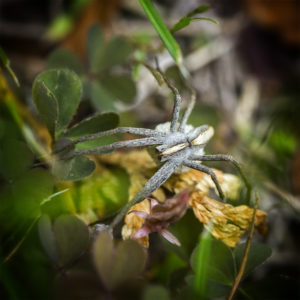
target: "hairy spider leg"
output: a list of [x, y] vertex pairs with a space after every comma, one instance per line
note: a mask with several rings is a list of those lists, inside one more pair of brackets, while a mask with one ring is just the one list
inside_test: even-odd
[[250, 183], [247, 179], [247, 178], [243, 172], [241, 167], [240, 165], [232, 156], [223, 154], [217, 154], [213, 155], [193, 155], [189, 158], [193, 160], [208, 161], [224, 161], [232, 163], [235, 168], [236, 168], [243, 180], [247, 189], [247, 199], [250, 199], [250, 196], [252, 187]]
[[199, 162], [189, 160], [185, 160], [183, 164], [184, 165], [191, 168], [198, 170], [207, 174], [210, 175], [218, 191], [220, 197], [224, 202], [225, 197], [220, 185], [214, 172], [209, 168], [203, 165]]
[[158, 145], [162, 144], [161, 138], [157, 137], [146, 137], [148, 138], [143, 138], [139, 139], [124, 141], [117, 142], [92, 149], [89, 149], [75, 152], [70, 155], [71, 156], [64, 157], [64, 159], [68, 159], [72, 158], [76, 156], [86, 155], [93, 154], [105, 154], [119, 148], [127, 147], [130, 148], [147, 146]]
[[164, 77], [164, 79], [167, 85], [173, 93], [175, 97], [173, 111], [172, 119], [170, 129], [171, 132], [176, 132], [177, 130], [177, 125], [179, 117], [180, 108], [181, 104], [181, 97], [177, 89], [172, 85], [168, 79]]
[[195, 91], [193, 89], [192, 91], [191, 98], [187, 108], [184, 114], [180, 125], [178, 130], [180, 131], [178, 132], [184, 132], [185, 128], [186, 125], [189, 117], [195, 105], [196, 99]]
[[110, 226], [112, 228], [113, 228], [119, 223], [120, 223], [126, 214], [132, 206], [142, 201], [148, 197], [166, 181], [173, 173], [180, 163], [181, 162], [175, 162], [171, 160], [169, 160], [150, 178], [144, 186], [120, 211], [114, 219]]
[[161, 75], [169, 89], [171, 90], [175, 97], [173, 111], [171, 124], [170, 129], [171, 132], [176, 132], [177, 130], [177, 125], [179, 117], [180, 108], [181, 104], [181, 97], [179, 93], [177, 88], [172, 84], [162, 71], [159, 66], [159, 64], [157, 58], [155, 58], [156, 66], [157, 70]]
[[118, 127], [118, 128], [100, 132], [95, 134], [93, 134], [79, 138], [73, 142], [75, 143], [75, 144], [86, 141], [103, 137], [121, 133], [127, 133], [144, 136], [149, 136], [149, 137], [153, 136], [156, 137], [160, 136], [162, 137], [166, 135], [166, 133], [160, 132], [158, 132], [155, 130], [144, 128], [123, 127], [122, 127]]
[[68, 144], [64, 147], [61, 148], [57, 151], [55, 151], [51, 154], [56, 154], [65, 150], [69, 147], [76, 144], [87, 141], [103, 137], [121, 133], [127, 133], [149, 137], [163, 137], [167, 134], [163, 132], [159, 132], [155, 130], [144, 128], [123, 127], [113, 129], [104, 131], [98, 133], [85, 136], [79, 138]]

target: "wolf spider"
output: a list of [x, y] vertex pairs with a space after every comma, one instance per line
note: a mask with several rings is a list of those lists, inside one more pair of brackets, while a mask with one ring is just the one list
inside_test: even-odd
[[211, 126], [205, 125], [195, 128], [190, 125], [187, 125], [187, 121], [195, 105], [195, 95], [193, 94], [186, 110], [180, 122], [179, 121], [179, 116], [181, 101], [181, 97], [178, 91], [165, 76], [162, 72], [158, 69], [164, 81], [175, 97], [172, 119], [171, 122], [158, 125], [156, 129], [137, 128], [129, 127], [121, 127], [94, 134], [77, 139], [74, 143], [75, 144], [89, 140], [121, 133], [128, 133], [145, 137], [132, 140], [120, 141], [93, 149], [74, 152], [71, 157], [89, 154], [104, 154], [116, 149], [150, 146], [155, 146], [158, 151], [160, 160], [163, 164], [147, 182], [144, 186], [120, 211], [109, 226], [113, 228], [120, 222], [132, 206], [148, 197], [157, 189], [179, 168], [183, 166], [201, 171], [209, 175], [214, 183], [221, 199], [224, 200], [224, 194], [214, 172], [208, 167], [202, 164], [202, 161], [227, 161], [232, 163], [239, 172], [249, 192], [249, 184], [240, 167], [238, 162], [232, 156], [220, 154], [210, 155], [205, 155], [203, 149], [214, 134], [214, 130]]

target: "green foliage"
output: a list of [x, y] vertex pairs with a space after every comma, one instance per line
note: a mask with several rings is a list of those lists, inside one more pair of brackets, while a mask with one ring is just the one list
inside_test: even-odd
[[138, 276], [143, 271], [146, 260], [146, 254], [142, 247], [137, 242], [132, 240], [120, 241], [116, 247], [112, 237], [107, 231], [103, 231], [98, 236], [94, 243], [93, 256], [97, 271], [102, 281], [107, 288], [111, 290], [123, 283]]
[[72, 52], [62, 48], [56, 50], [49, 55], [47, 62], [47, 69], [58, 69], [63, 67], [74, 71], [77, 75], [81, 76], [84, 72], [84, 68], [81, 62], [77, 56]]
[[45, 72], [39, 75], [35, 80], [33, 87], [33, 97], [38, 110], [48, 129], [54, 141], [54, 152], [56, 155], [51, 165], [51, 170], [56, 177], [61, 180], [79, 180], [90, 175], [95, 170], [95, 163], [91, 160], [85, 157], [75, 157], [71, 158], [75, 150], [75, 144], [69, 138], [77, 138], [98, 132], [115, 128], [118, 124], [119, 118], [116, 114], [112, 113], [101, 114], [88, 118], [68, 129], [67, 128], [74, 116], [78, 107], [81, 96], [82, 89], [80, 80], [74, 72], [67, 69], [53, 69]]
[[61, 136], [61, 135], [68, 125], [74, 116], [78, 107], [81, 98], [82, 90], [81, 82], [76, 73], [66, 70], [55, 69], [47, 71], [39, 75], [35, 80], [33, 86], [33, 98], [38, 109], [50, 132], [57, 137]]
[[33, 93], [33, 97], [36, 106], [51, 135], [54, 139], [55, 133], [58, 115], [58, 105], [57, 100], [55, 96], [47, 87], [43, 82], [36, 82], [38, 83], [34, 86]]
[[211, 18], [199, 17], [193, 17], [196, 15], [205, 12], [211, 8], [207, 5], [203, 5], [201, 6], [200, 6], [195, 9], [179, 20], [171, 29], [171, 33], [175, 33], [175, 32], [180, 30], [188, 26], [191, 22], [199, 20], [205, 20], [210, 21], [216, 24], [218, 24], [219, 23], [215, 20]]
[[88, 158], [83, 156], [78, 156], [71, 160], [72, 164], [70, 170], [68, 174], [64, 179], [67, 180], [75, 181], [80, 180], [88, 176], [95, 170], [96, 166], [94, 162]]
[[[206, 239], [204, 242], [204, 250], [200, 249], [203, 242], [200, 238], [200, 244], [195, 249], [191, 257], [191, 266], [195, 273], [195, 277], [189, 278], [190, 284], [191, 284], [197, 280], [203, 280], [203, 278], [198, 278], [196, 273], [205, 268], [206, 271], [201, 273], [204, 277], [205, 283], [206, 294], [212, 295], [225, 296], [228, 292], [228, 287], [232, 286], [237, 275], [244, 253], [245, 243], [238, 245], [235, 249], [231, 249], [220, 241], [212, 239], [209, 251], [211, 255], [207, 255], [205, 259], [201, 256], [201, 261], [199, 253], [203, 253], [208, 248]], [[271, 255], [271, 251], [269, 247], [263, 244], [252, 242], [251, 245], [243, 278], [247, 277], [251, 271], [253, 271], [256, 267], [260, 265]]]
[[78, 215], [88, 223], [91, 223], [114, 213], [128, 201], [128, 191], [130, 183], [128, 174], [121, 168], [110, 168], [109, 170], [103, 169], [99, 172], [95, 172], [90, 177], [70, 186], [66, 189], [65, 182], [59, 187], [59, 191], [63, 190], [63, 193], [56, 193], [56, 196], [49, 201], [44, 202], [42, 211], [52, 217], [56, 217], [62, 213], [70, 213]]
[[78, 213], [84, 216], [92, 223], [102, 217], [109, 215], [117, 210], [125, 204], [128, 200], [128, 190], [130, 185], [129, 176], [123, 169], [117, 168], [112, 168], [108, 171], [102, 171], [101, 174], [96, 174], [92, 176], [90, 180], [86, 180], [74, 190], [74, 197], [77, 201]]
[[132, 101], [136, 95], [136, 86], [131, 76], [126, 73], [115, 70], [114, 69], [128, 62], [128, 60], [133, 50], [130, 44], [123, 37], [116, 37], [107, 42], [104, 40], [103, 33], [99, 25], [93, 25], [89, 30], [86, 43], [88, 63], [87, 71], [84, 72], [85, 67], [76, 55], [69, 51], [64, 49], [56, 49], [49, 57], [47, 67], [48, 69], [57, 68], [67, 68], [77, 73], [81, 78], [84, 83], [84, 96], [90, 98], [91, 102], [95, 109], [102, 112], [109, 111], [117, 111], [116, 102], [121, 101], [127, 103]]
[[68, 129], [64, 136], [70, 138], [78, 138], [82, 136], [87, 135], [93, 134], [99, 132], [108, 130], [117, 127], [117, 126], [119, 122], [119, 118], [117, 114], [113, 113], [104, 113], [98, 115], [87, 118]]
[[269, 142], [271, 147], [273, 148], [276, 153], [278, 158], [281, 159], [292, 155], [295, 151], [297, 146], [297, 142], [296, 137], [287, 130], [281, 129], [277, 130], [273, 130], [269, 138]]
[[47, 35], [50, 39], [59, 40], [63, 38], [70, 32], [74, 25], [74, 23], [78, 15], [81, 11], [91, 0], [73, 0], [69, 5], [69, 10], [59, 15], [53, 20], [48, 29], [47, 34]]
[[[247, 277], [252, 271], [263, 263], [270, 257], [272, 252], [271, 249], [264, 244], [252, 242], [250, 248], [246, 265], [243, 277]], [[233, 251], [234, 258], [236, 263], [237, 269], [240, 267], [242, 260], [245, 248], [245, 243], [241, 244], [239, 244]]]
[[182, 61], [182, 56], [180, 48], [178, 44], [167, 27], [154, 6], [151, 0], [139, 0], [140, 5], [142, 6], [147, 16], [155, 29], [159, 35], [170, 54], [172, 56], [176, 63], [181, 63]]
[[43, 169], [39, 168], [35, 168], [30, 170], [14, 181], [12, 188], [12, 193], [14, 200], [15, 209], [15, 213], [20, 217], [27, 219], [31, 216], [36, 217], [40, 212], [40, 206], [41, 202], [51, 194], [53, 190], [54, 183], [54, 179], [52, 175], [47, 171]]
[[[108, 42], [106, 46], [105, 46], [101, 52], [101, 48], [97, 53], [98, 54], [93, 56], [94, 60], [90, 62], [95, 67], [96, 71], [100, 73], [117, 65], [119, 65], [126, 62], [132, 50], [131, 46], [126, 41], [125, 39], [120, 37], [116, 37]], [[96, 47], [94, 51], [98, 50], [97, 49]]]
[[52, 223], [48, 215], [43, 215], [40, 219], [38, 225], [40, 238], [43, 246], [45, 250], [49, 256], [57, 266], [61, 267], [65, 267], [79, 258], [82, 253], [86, 250], [88, 244], [89, 238], [89, 234], [88, 227], [79, 219], [75, 215], [61, 215], [55, 219], [53, 223]]

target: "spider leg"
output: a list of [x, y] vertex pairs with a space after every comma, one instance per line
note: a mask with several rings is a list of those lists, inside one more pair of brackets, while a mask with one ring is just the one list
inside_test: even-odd
[[132, 206], [142, 201], [146, 198], [148, 197], [166, 181], [173, 173], [176, 168], [179, 164], [180, 163], [169, 160], [149, 179], [145, 185], [120, 211], [114, 219], [110, 226], [112, 228], [114, 228], [123, 218]]
[[149, 129], [143, 128], [123, 127], [120, 127], [118, 128], [113, 129], [105, 131], [104, 131], [79, 138], [73, 142], [75, 143], [75, 144], [102, 137], [122, 133], [127, 133], [144, 136], [148, 136], [150, 137], [152, 136], [157, 137], [161, 136], [162, 137], [166, 135], [166, 133], [156, 131], [156, 130]]
[[243, 180], [248, 191], [248, 199], [250, 199], [250, 192], [252, 188], [250, 183], [247, 179], [247, 178], [243, 172], [241, 167], [240, 166], [240, 165], [233, 157], [229, 155], [220, 154], [216, 154], [214, 155], [192, 155], [190, 158], [194, 160], [207, 161], [224, 161], [231, 162], [235, 168], [236, 168]]
[[171, 123], [170, 130], [172, 132], [176, 132], [177, 128], [178, 118], [179, 120], [179, 114], [181, 102], [181, 97], [179, 93], [177, 88], [173, 85], [161, 70], [158, 63], [157, 58], [156, 59], [156, 66], [157, 70], [161, 75], [169, 89], [171, 90], [175, 97], [173, 110], [173, 114]]
[[188, 160], [185, 160], [184, 163], [185, 166], [198, 170], [207, 174], [210, 175], [218, 191], [220, 197], [224, 202], [225, 197], [220, 185], [215, 174], [211, 169], [206, 166], [203, 165], [199, 162], [192, 161]]
[[160, 139], [155, 137], [146, 137], [148, 138], [134, 139], [136, 140], [121, 141], [99, 147], [92, 149], [83, 150], [74, 152], [74, 153], [67, 157], [63, 157], [63, 159], [69, 159], [78, 156], [92, 154], [104, 154], [113, 151], [113, 150], [125, 147], [128, 148], [140, 147], [147, 146], [158, 145], [162, 143]]
[[85, 136], [81, 137], [76, 140], [72, 141], [71, 143], [66, 146], [55, 151], [51, 154], [56, 154], [65, 150], [72, 145], [75, 145], [79, 143], [99, 138], [106, 136], [108, 136], [121, 133], [127, 133], [144, 136], [153, 137], [163, 137], [167, 134], [163, 132], [159, 132], [155, 130], [143, 128], [123, 127], [113, 129], [104, 131], [98, 133]]
[[179, 129], [180, 132], [184, 132], [184, 129], [188, 120], [189, 117], [195, 105], [196, 99], [195, 91], [192, 88], [191, 93], [191, 98], [187, 108], [182, 119]]

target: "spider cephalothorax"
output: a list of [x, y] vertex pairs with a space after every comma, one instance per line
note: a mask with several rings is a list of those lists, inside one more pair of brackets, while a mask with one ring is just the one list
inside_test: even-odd
[[155, 130], [143, 128], [122, 127], [102, 132], [92, 135], [80, 138], [74, 142], [74, 144], [101, 137], [121, 133], [129, 133], [145, 137], [142, 138], [117, 142], [93, 149], [80, 151], [73, 153], [72, 157], [80, 155], [91, 154], [104, 154], [116, 149], [149, 146], [155, 146], [158, 151], [160, 160], [163, 164], [145, 185], [121, 211], [115, 218], [111, 225], [113, 227], [121, 221], [131, 206], [143, 200], [148, 197], [157, 189], [178, 169], [184, 167], [192, 168], [206, 173], [210, 175], [218, 191], [220, 198], [224, 200], [224, 195], [214, 172], [209, 168], [201, 163], [203, 161], [230, 161], [238, 169], [246, 184], [248, 186], [247, 180], [241, 171], [239, 165], [231, 156], [219, 154], [215, 155], [205, 155], [203, 149], [215, 132], [211, 126], [205, 125], [195, 128], [191, 125], [187, 125], [187, 121], [191, 113], [195, 103], [195, 98], [193, 95], [180, 123], [179, 120], [179, 113], [181, 101], [181, 97], [178, 91], [162, 73], [161, 74], [164, 80], [175, 96], [175, 101], [172, 120], [167, 123], [158, 125]]

